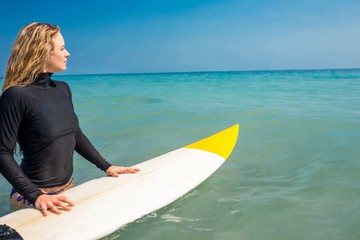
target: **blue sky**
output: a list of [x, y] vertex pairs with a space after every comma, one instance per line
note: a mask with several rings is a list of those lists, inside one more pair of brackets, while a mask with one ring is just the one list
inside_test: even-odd
[[0, 77], [3, 75], [12, 44], [20, 28], [25, 24], [36, 21], [45, 22], [59, 25], [66, 42], [66, 47], [71, 54], [66, 74], [123, 73], [202, 71], [253, 70], [296, 69], [360, 68], [360, 0], [202, 0], [167, 1], [163, 0], [129, 0], [77, 1], [73, 0], [51, 1], [37, 0], [36, 4], [29, 1], [0, 1]]

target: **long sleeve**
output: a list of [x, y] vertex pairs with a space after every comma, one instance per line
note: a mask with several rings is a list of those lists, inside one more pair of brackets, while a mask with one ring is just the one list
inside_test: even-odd
[[3, 93], [0, 99], [0, 172], [16, 190], [33, 204], [39, 196], [43, 194], [36, 185], [32, 183], [28, 177], [24, 173], [16, 161], [13, 156], [16, 144], [16, 140], [19, 128], [26, 109], [26, 103], [21, 99], [16, 91], [16, 88], [10, 88]]
[[[75, 142], [76, 140], [75, 147], [75, 151], [81, 155], [83, 157], [89, 161], [94, 164], [100, 169], [104, 171], [106, 171], [111, 165], [110, 163], [105, 160], [95, 148], [79, 127], [79, 128], [75, 135]], [[70, 97], [71, 101], [72, 101], [72, 94], [70, 89], [68, 85], [66, 85], [68, 93]]]
[[83, 157], [94, 164], [99, 168], [104, 171], [105, 171], [112, 165], [106, 161], [99, 153], [84, 134], [83, 133], [80, 128], [77, 132], [75, 137], [76, 139], [75, 151], [77, 152]]

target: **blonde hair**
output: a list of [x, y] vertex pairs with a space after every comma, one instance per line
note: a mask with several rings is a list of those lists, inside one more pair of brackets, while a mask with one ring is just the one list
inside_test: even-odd
[[23, 27], [20, 31], [14, 43], [6, 68], [4, 82], [2, 89], [4, 91], [9, 87], [22, 85], [23, 86], [31, 84], [44, 69], [51, 58], [53, 53], [53, 46], [51, 41], [53, 36], [61, 30], [57, 25], [53, 25], [44, 23], [34, 22]]

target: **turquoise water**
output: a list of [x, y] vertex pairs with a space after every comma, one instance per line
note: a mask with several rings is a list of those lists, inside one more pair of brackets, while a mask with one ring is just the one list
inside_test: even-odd
[[[62, 76], [53, 77], [68, 82], [72, 89], [74, 102], [83, 130], [106, 159], [115, 164], [132, 165], [175, 149], [216, 132], [237, 123], [241, 125], [238, 143], [233, 153], [225, 164], [205, 182], [179, 200], [124, 227], [104, 239], [253, 239], [257, 240], [302, 239], [360, 239], [360, 70], [321, 70], [315, 71], [272, 71], [149, 74]], [[78, 184], [103, 175], [97, 168], [75, 155], [75, 178]], [[8, 205], [9, 185], [0, 177], [0, 215], [10, 212]]]

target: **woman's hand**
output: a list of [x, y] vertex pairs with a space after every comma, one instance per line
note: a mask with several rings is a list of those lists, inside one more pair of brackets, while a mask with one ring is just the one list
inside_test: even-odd
[[124, 174], [128, 173], [133, 174], [131, 173], [136, 173], [141, 170], [140, 169], [136, 167], [130, 167], [114, 166], [110, 166], [106, 171], [106, 173], [108, 176], [117, 177], [120, 175], [118, 174]]
[[58, 215], [61, 214], [61, 210], [70, 211], [72, 206], [76, 205], [69, 199], [66, 196], [62, 195], [49, 195], [43, 194], [38, 197], [35, 203], [35, 208], [39, 209], [42, 212], [43, 216], [47, 216], [49, 214], [48, 211], [52, 212]]

